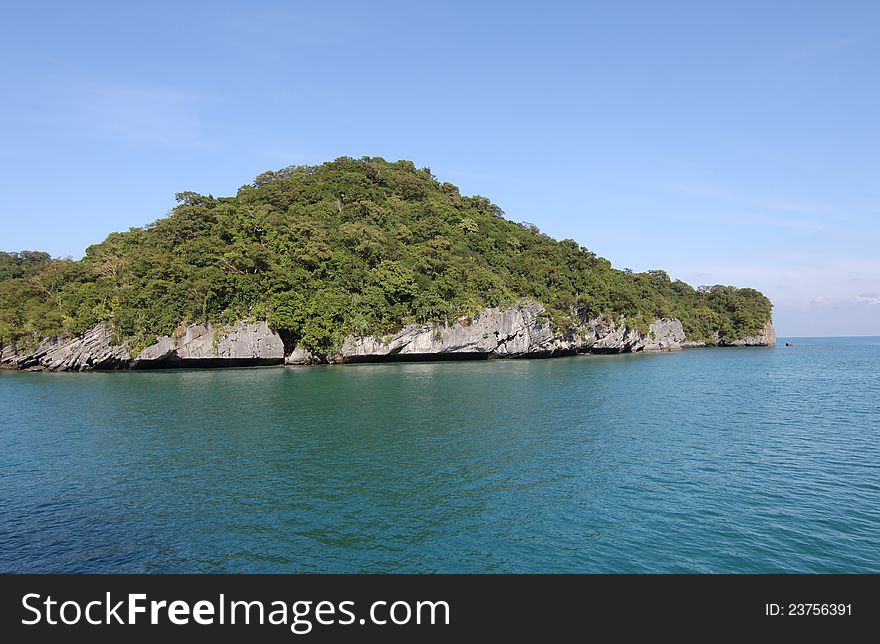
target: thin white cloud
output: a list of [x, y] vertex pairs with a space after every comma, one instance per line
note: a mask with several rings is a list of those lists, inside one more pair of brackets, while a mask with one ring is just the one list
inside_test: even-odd
[[856, 302], [865, 303], [873, 305], [880, 305], [880, 293], [875, 293], [863, 293], [856, 298]]

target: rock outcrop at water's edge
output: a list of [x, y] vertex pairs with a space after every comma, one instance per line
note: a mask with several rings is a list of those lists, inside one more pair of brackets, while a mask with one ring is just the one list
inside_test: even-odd
[[75, 371], [141, 368], [266, 365], [283, 363], [285, 355], [284, 345], [279, 335], [270, 329], [266, 322], [242, 322], [230, 327], [206, 325], [187, 325], [172, 336], [164, 336], [133, 358], [126, 347], [112, 342], [112, 332], [105, 325], [99, 325], [76, 337], [46, 340], [33, 350], [17, 350], [8, 346], [0, 349], [0, 366], [9, 368], [56, 371]]
[[132, 362], [132, 368], [148, 368], [182, 366], [226, 366], [272, 364], [282, 364], [285, 357], [284, 343], [278, 333], [272, 330], [265, 321], [251, 323], [242, 322], [230, 327], [206, 325], [187, 325], [173, 335], [160, 338], [158, 342], [145, 348]]
[[[680, 321], [674, 318], [662, 318], [652, 323], [646, 332], [631, 328], [621, 321], [581, 316], [579, 323], [563, 331], [554, 331], [540, 303], [524, 302], [511, 307], [487, 309], [472, 318], [461, 318], [450, 324], [409, 325], [390, 336], [348, 336], [337, 354], [325, 356], [316, 355], [302, 347], [285, 347], [283, 340], [266, 322], [242, 322], [231, 326], [187, 325], [147, 347], [134, 357], [125, 346], [112, 343], [113, 334], [107, 326], [100, 325], [74, 338], [48, 339], [32, 350], [17, 350], [12, 347], [0, 347], [0, 365], [6, 368], [79, 371], [109, 369], [290, 364], [344, 363], [418, 359], [548, 357], [581, 353], [618, 353], [672, 351], [707, 344], [688, 341]], [[776, 334], [768, 320], [761, 335], [743, 338], [726, 346], [773, 346]]]
[[748, 336], [729, 343], [729, 346], [774, 346], [776, 343], [776, 335], [775, 330], [771, 322], [767, 321], [764, 326], [763, 331], [760, 335], [754, 336]]
[[762, 331], [759, 335], [751, 336], [747, 336], [731, 342], [726, 342], [719, 339], [717, 332], [715, 341], [711, 343], [699, 342], [685, 340], [681, 345], [682, 348], [697, 348], [710, 346], [731, 347], [750, 347], [754, 346], [769, 347], [775, 346], [777, 337], [772, 322], [768, 320], [764, 325]]
[[494, 308], [485, 310], [472, 319], [463, 318], [450, 325], [409, 325], [390, 337], [362, 336], [349, 336], [344, 342], [338, 355], [332, 358], [337, 362], [352, 362], [415, 357], [480, 355], [491, 358], [522, 357], [545, 357], [588, 352], [603, 353], [673, 350], [680, 349], [685, 336], [680, 320], [668, 318], [655, 321], [645, 334], [600, 318], [584, 319], [576, 326], [561, 333], [554, 333], [549, 321], [542, 317], [543, 307], [537, 303], [531, 302], [508, 308]]
[[98, 325], [78, 336], [71, 338], [48, 338], [31, 351], [17, 351], [14, 347], [5, 346], [0, 349], [0, 365], [9, 368], [40, 370], [78, 371], [127, 368], [131, 362], [131, 357], [126, 347], [112, 343], [113, 332], [105, 325]]

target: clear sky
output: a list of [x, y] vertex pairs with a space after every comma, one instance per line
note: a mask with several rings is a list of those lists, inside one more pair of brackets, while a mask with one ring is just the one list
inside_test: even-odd
[[352, 155], [410, 159], [470, 194], [488, 195], [515, 221], [528, 220], [556, 238], [573, 238], [623, 268], [663, 268], [694, 285], [722, 283], [760, 288], [774, 300], [777, 331], [784, 335], [880, 334], [880, 1], [676, 2], [221, 2], [3, 2], [0, 44], [0, 221], [0, 248], [45, 250], [56, 256], [80, 257], [86, 247], [115, 230], [146, 224], [166, 214], [180, 190], [229, 195], [264, 170]]

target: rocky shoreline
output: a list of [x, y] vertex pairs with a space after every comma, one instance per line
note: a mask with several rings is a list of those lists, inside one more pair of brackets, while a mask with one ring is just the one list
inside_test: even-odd
[[[349, 336], [335, 355], [316, 355], [298, 346], [290, 346], [265, 322], [240, 322], [232, 326], [186, 325], [132, 356], [127, 347], [113, 342], [113, 334], [107, 326], [99, 325], [76, 337], [47, 339], [34, 349], [20, 350], [11, 346], [0, 347], [0, 367], [11, 369], [61, 371], [274, 365], [289, 365], [422, 360], [551, 357], [584, 353], [627, 353], [669, 351], [706, 346], [706, 343], [689, 341], [678, 318], [664, 318], [654, 321], [645, 333], [611, 320], [582, 317], [576, 325], [562, 332], [554, 332], [539, 303], [525, 302], [511, 307], [487, 309], [472, 318], [461, 318], [450, 324], [409, 325], [390, 336]], [[728, 344], [717, 342], [708, 346], [774, 346], [776, 338], [772, 324], [768, 320], [761, 335], [743, 338]]]

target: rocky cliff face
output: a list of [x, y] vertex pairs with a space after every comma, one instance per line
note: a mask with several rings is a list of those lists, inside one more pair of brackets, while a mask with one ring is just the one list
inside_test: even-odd
[[763, 328], [762, 333], [756, 336], [748, 336], [738, 340], [728, 343], [728, 346], [775, 346], [776, 342], [776, 335], [775, 330], [771, 322], [767, 321]]
[[733, 347], [766, 346], [771, 347], [776, 345], [776, 333], [771, 321], [767, 321], [764, 326], [760, 334], [753, 336], [748, 336], [731, 342], [727, 342], [720, 339], [718, 333], [716, 333], [714, 342], [709, 343], [692, 341], [685, 340], [682, 344], [682, 348], [694, 348], [710, 346]]
[[79, 336], [72, 338], [57, 338], [47, 339], [32, 351], [18, 351], [12, 347], [4, 346], [0, 352], [0, 365], [20, 369], [77, 371], [126, 368], [131, 363], [131, 357], [126, 347], [112, 344], [112, 332], [105, 325], [98, 325]]
[[126, 347], [112, 342], [112, 332], [102, 324], [77, 337], [47, 340], [33, 351], [18, 351], [11, 347], [3, 347], [0, 353], [0, 365], [11, 368], [59, 371], [75, 371], [134, 368], [157, 368], [183, 366], [226, 366], [272, 364], [283, 364], [285, 354], [283, 342], [278, 334], [271, 330], [266, 322], [249, 323], [243, 322], [231, 327], [189, 325], [173, 336], [165, 336], [146, 348], [136, 357], [132, 357]]
[[646, 334], [600, 318], [585, 320], [575, 327], [560, 333], [554, 333], [549, 322], [542, 318], [543, 306], [530, 302], [506, 309], [497, 308], [487, 309], [472, 319], [463, 318], [450, 325], [411, 325], [388, 337], [364, 336], [350, 336], [345, 340], [339, 353], [333, 360], [339, 362], [353, 362], [383, 359], [402, 359], [432, 356], [476, 354], [491, 358], [568, 355], [587, 352], [608, 353], [673, 350], [680, 349], [685, 335], [679, 320], [668, 318], [655, 321]]
[[204, 325], [188, 325], [174, 335], [162, 337], [154, 344], [145, 348], [132, 362], [132, 367], [137, 368], [180, 366], [234, 366], [240, 364], [280, 364], [284, 361], [285, 351], [281, 337], [263, 321], [254, 323], [241, 322], [231, 327]]
[[[147, 347], [134, 358], [125, 347], [112, 342], [112, 333], [106, 326], [98, 326], [75, 338], [48, 340], [32, 351], [18, 351], [11, 347], [0, 347], [0, 366], [23, 369], [74, 370], [277, 364], [305, 364], [477, 357], [482, 358], [543, 357], [581, 353], [612, 353], [670, 351], [704, 344], [687, 341], [680, 320], [673, 318], [657, 319], [644, 333], [615, 321], [602, 318], [584, 318], [575, 326], [562, 332], [554, 332], [539, 303], [525, 302], [512, 307], [487, 309], [473, 318], [462, 318], [449, 325], [410, 325], [389, 336], [348, 336], [336, 355], [317, 356], [301, 347], [295, 347], [288, 355], [281, 337], [264, 322], [241, 322], [233, 326], [189, 325]], [[772, 346], [775, 342], [775, 333], [769, 321], [761, 335], [741, 339], [730, 344], [737, 346]]]
[[548, 322], [540, 319], [539, 315], [543, 310], [539, 305], [531, 304], [507, 309], [487, 309], [472, 319], [463, 318], [450, 325], [409, 325], [390, 337], [363, 336], [349, 336], [344, 342], [336, 359], [343, 362], [350, 362], [382, 356], [406, 356], [432, 354], [461, 354], [465, 353], [488, 354], [498, 357], [513, 357], [531, 354], [550, 354], [568, 349], [568, 343], [561, 338], [554, 337]]

